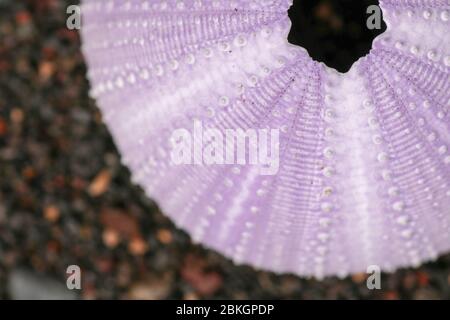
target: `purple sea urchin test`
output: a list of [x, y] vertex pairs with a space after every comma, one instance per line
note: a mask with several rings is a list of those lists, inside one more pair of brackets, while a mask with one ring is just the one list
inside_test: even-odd
[[[371, 265], [379, 265], [385, 272], [404, 266], [414, 266], [450, 250], [450, 81], [449, 2], [445, 0], [380, 0], [388, 30], [375, 40], [370, 53], [355, 63], [347, 74], [342, 74], [313, 60], [305, 50], [288, 42], [291, 25], [287, 12], [293, 2], [286, 0], [241, 0], [87, 1], [83, 3], [83, 48], [88, 62], [93, 94], [126, 164], [130, 168], [133, 178], [179, 226], [188, 231], [195, 240], [224, 254], [235, 261], [278, 272], [290, 272], [304, 276], [345, 275], [366, 270]], [[231, 163], [173, 164], [172, 149], [175, 132], [180, 129], [190, 130], [197, 121], [212, 132], [233, 133], [244, 141], [244, 157]], [[248, 160], [254, 148], [273, 148], [270, 139], [258, 139], [255, 133], [262, 129], [279, 131], [279, 165], [276, 174], [261, 174], [261, 167]], [[213, 145], [211, 155], [216, 156], [221, 143], [210, 133], [201, 146]], [[239, 143], [235, 143], [235, 154], [239, 154]]]

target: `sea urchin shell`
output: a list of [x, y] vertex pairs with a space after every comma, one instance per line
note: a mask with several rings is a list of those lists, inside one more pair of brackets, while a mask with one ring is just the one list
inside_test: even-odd
[[[292, 2], [287, 0], [85, 0], [83, 6], [83, 49], [87, 59], [92, 90], [126, 164], [131, 170], [133, 177], [175, 222], [190, 233], [193, 239], [219, 251], [235, 261], [278, 272], [290, 272], [305, 276], [344, 275], [365, 270], [370, 265], [378, 265], [386, 272], [402, 266], [416, 265], [450, 249], [450, 81], [449, 0], [380, 0], [388, 30], [374, 42], [370, 54], [356, 62], [348, 73], [340, 74], [312, 60], [304, 50], [287, 42], [290, 24], [287, 12]], [[275, 175], [263, 175], [252, 165], [172, 165], [170, 158], [170, 136], [179, 128], [190, 129], [195, 121], [217, 130], [279, 128], [279, 169]]]

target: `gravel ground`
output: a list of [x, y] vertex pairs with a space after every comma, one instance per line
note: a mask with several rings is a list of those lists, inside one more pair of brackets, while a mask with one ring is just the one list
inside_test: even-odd
[[[15, 298], [28, 297], [25, 293], [36, 292], [37, 297], [124, 299], [130, 298], [149, 299], [200, 299], [204, 298], [279, 299], [450, 299], [450, 255], [416, 269], [405, 269], [392, 274], [382, 274], [382, 290], [368, 290], [366, 286], [366, 274], [360, 274], [344, 279], [329, 278], [321, 281], [303, 279], [289, 275], [278, 276], [271, 273], [256, 271], [250, 267], [236, 266], [220, 255], [192, 244], [188, 236], [173, 226], [152, 201], [146, 198], [142, 190], [131, 184], [129, 171], [120, 164], [120, 157], [93, 101], [88, 98], [88, 84], [85, 78], [85, 69], [77, 33], [65, 29], [66, 7], [74, 2], [51, 0], [0, 0], [0, 298]], [[67, 293], [64, 285], [67, 266], [76, 264], [82, 268], [82, 290]]]

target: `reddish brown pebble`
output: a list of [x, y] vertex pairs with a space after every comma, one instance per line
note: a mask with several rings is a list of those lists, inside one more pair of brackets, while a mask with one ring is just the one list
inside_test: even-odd
[[54, 241], [49, 241], [47, 244], [47, 251], [53, 253], [58, 253], [60, 249], [60, 244], [58, 242], [53, 240]]
[[55, 71], [55, 66], [53, 63], [49, 62], [42, 62], [39, 67], [39, 76], [42, 82], [43, 81], [48, 81], [53, 75]]
[[429, 276], [424, 272], [418, 271], [417, 274], [417, 278], [419, 285], [419, 286], [423, 287], [428, 285], [429, 283]]
[[161, 243], [166, 244], [166, 245], [171, 243], [173, 239], [172, 233], [169, 230], [165, 229], [160, 229], [157, 234], [157, 238]]
[[101, 195], [106, 192], [106, 191], [109, 187], [111, 179], [111, 173], [107, 170], [102, 170], [94, 179], [89, 186], [88, 193], [93, 197], [97, 197]]
[[31, 15], [26, 11], [21, 11], [17, 13], [15, 17], [16, 19], [17, 24], [22, 25], [28, 24], [31, 20]]
[[86, 181], [78, 177], [74, 177], [71, 182], [72, 189], [73, 188], [77, 190], [83, 190], [86, 186]]
[[105, 257], [101, 257], [97, 259], [96, 258], [95, 264], [98, 270], [103, 273], [110, 273], [113, 269], [113, 261], [109, 258]]
[[155, 300], [166, 299], [169, 294], [170, 294], [172, 281], [173, 281], [171, 274], [167, 273], [162, 275], [151, 275], [146, 279], [142, 279], [131, 287], [127, 295], [127, 299], [150, 300]]
[[6, 134], [7, 132], [7, 125], [3, 118], [0, 118], [0, 136], [2, 136]]
[[100, 216], [100, 221], [105, 228], [113, 230], [118, 233], [121, 238], [129, 240], [141, 237], [140, 233], [139, 226], [137, 219], [133, 216], [124, 211], [118, 209], [112, 208], [102, 208]]
[[44, 216], [46, 220], [53, 223], [57, 221], [58, 220], [60, 216], [60, 213], [59, 208], [53, 205], [48, 205], [50, 206], [45, 207], [44, 212]]
[[325, 3], [322, 3], [318, 5], [315, 12], [316, 16], [323, 20], [327, 21], [328, 20], [333, 16], [333, 12], [332, 9], [329, 4]]
[[383, 299], [388, 300], [396, 300], [400, 297], [398, 297], [398, 293], [394, 291], [388, 291], [383, 295]]
[[128, 246], [129, 250], [133, 255], [137, 255], [138, 256], [143, 255], [147, 252], [148, 248], [147, 244], [143, 239], [139, 237], [135, 237], [130, 241]]
[[403, 279], [403, 284], [404, 288], [408, 290], [412, 290], [416, 285], [417, 283], [417, 279], [416, 275], [412, 272], [410, 272], [406, 274]]
[[18, 108], [13, 108], [10, 113], [10, 117], [11, 121], [15, 124], [19, 124], [23, 122], [24, 116], [24, 114], [22, 110]]
[[105, 245], [110, 248], [114, 248], [119, 244], [120, 240], [119, 234], [115, 231], [111, 229], [107, 229], [103, 231], [102, 238]]
[[34, 178], [36, 176], [36, 172], [35, 171], [32, 167], [28, 166], [23, 169], [22, 173], [25, 178], [29, 180]]
[[197, 293], [203, 296], [211, 296], [221, 288], [223, 284], [223, 279], [221, 275], [217, 272], [213, 271], [206, 271], [206, 262], [201, 258], [197, 256], [193, 255], [186, 255], [185, 262], [183, 267], [181, 270], [181, 275], [184, 280], [188, 283], [195, 289]]
[[359, 284], [360, 284], [366, 281], [367, 278], [367, 274], [363, 273], [359, 273], [355, 274], [351, 277], [353, 282]]
[[190, 292], [186, 293], [183, 297], [183, 300], [199, 300], [199, 296], [194, 292]]

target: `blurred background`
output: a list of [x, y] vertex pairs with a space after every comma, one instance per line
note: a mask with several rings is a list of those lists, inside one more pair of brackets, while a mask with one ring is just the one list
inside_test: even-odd
[[[382, 274], [382, 290], [367, 290], [365, 273], [342, 279], [330, 278], [320, 281], [257, 271], [247, 266], [236, 266], [220, 255], [193, 244], [185, 233], [175, 228], [152, 201], [146, 197], [141, 189], [131, 184], [129, 171], [121, 165], [120, 158], [95, 104], [88, 96], [89, 85], [85, 77], [86, 70], [81, 52], [78, 32], [66, 29], [66, 8], [77, 1], [49, 0], [0, 0], [0, 298], [129, 299], [268, 299], [450, 299], [450, 254], [416, 269], [404, 269], [392, 274]], [[77, 264], [82, 270], [82, 289], [70, 291], [66, 286], [66, 267]]]

